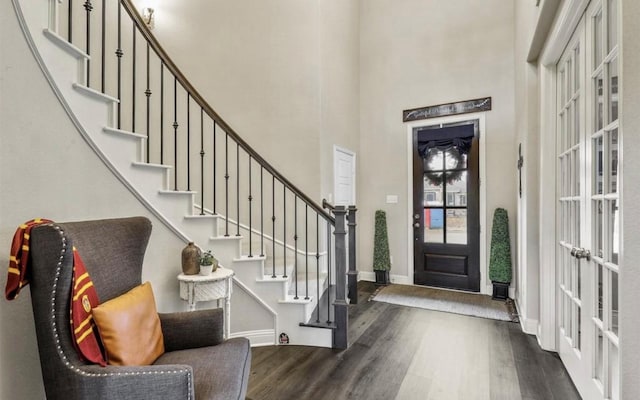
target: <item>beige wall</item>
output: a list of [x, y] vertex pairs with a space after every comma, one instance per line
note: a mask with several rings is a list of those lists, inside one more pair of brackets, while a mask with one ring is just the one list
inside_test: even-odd
[[[360, 270], [372, 271], [373, 216], [376, 209], [386, 209], [393, 262], [391, 274], [407, 276], [412, 267], [407, 255], [407, 233], [409, 229], [407, 151], [407, 127], [402, 122], [402, 110], [418, 107], [491, 96], [493, 101], [493, 110], [486, 113], [486, 184], [487, 202], [480, 205], [487, 213], [487, 226], [482, 229], [490, 233], [493, 209], [504, 206], [509, 212], [513, 245], [516, 198], [515, 184], [514, 59], [514, 3], [500, 0], [478, 1], [473, 0], [435, 1], [409, 0], [401, 2], [386, 0], [361, 1], [360, 100], [359, 202], [359, 220]], [[387, 194], [399, 196], [398, 204], [385, 204]]]

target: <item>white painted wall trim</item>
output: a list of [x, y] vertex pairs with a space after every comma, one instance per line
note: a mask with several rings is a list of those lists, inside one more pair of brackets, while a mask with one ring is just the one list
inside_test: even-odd
[[520, 305], [518, 300], [516, 298], [515, 304], [518, 314], [521, 327], [523, 331], [528, 334], [534, 335], [538, 334], [539, 321], [534, 319], [530, 319], [522, 313], [522, 309], [523, 309]]
[[[428, 126], [466, 121], [478, 120], [479, 136], [479, 191], [480, 197], [479, 201], [480, 235], [480, 294], [492, 294], [492, 288], [488, 279], [487, 246], [487, 233], [488, 227], [486, 219], [486, 124], [486, 112], [480, 112], [415, 121], [407, 124], [407, 168], [406, 172], [407, 182], [407, 248], [408, 274], [406, 278], [412, 285], [414, 281], [414, 273], [413, 268], [414, 264], [413, 239], [413, 131], [417, 128]], [[510, 296], [512, 296], [510, 288]]]
[[540, 59], [542, 64], [546, 66], [556, 65], [566, 45], [571, 37], [583, 14], [591, 0], [567, 0], [562, 4], [552, 28], [548, 36], [542, 55]]

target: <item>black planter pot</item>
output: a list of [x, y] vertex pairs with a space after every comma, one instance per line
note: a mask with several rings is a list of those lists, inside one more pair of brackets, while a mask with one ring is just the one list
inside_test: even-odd
[[389, 271], [383, 271], [375, 270], [376, 281], [375, 284], [378, 285], [388, 285], [390, 282], [389, 275]]
[[493, 288], [492, 299], [497, 300], [507, 300], [509, 297], [509, 288], [510, 284], [508, 283], [496, 282], [492, 282], [493, 286]]

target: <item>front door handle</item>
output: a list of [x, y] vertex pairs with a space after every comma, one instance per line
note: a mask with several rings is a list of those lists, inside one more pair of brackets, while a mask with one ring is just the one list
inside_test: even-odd
[[414, 224], [414, 228], [418, 229], [420, 228], [420, 224], [417, 222], [415, 223]]

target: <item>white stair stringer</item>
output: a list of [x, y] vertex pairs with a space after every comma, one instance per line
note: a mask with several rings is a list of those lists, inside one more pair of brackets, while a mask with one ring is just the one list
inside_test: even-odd
[[118, 179], [161, 221], [182, 240], [196, 242], [206, 249], [211, 248], [223, 265], [228, 266], [236, 271], [235, 281], [238, 287], [254, 298], [274, 315], [273, 326], [260, 332], [274, 332], [274, 344], [280, 332], [287, 332], [292, 344], [332, 347], [332, 330], [299, 326], [300, 322], [306, 322], [317, 301], [313, 295], [307, 300], [302, 299], [294, 300], [289, 293], [292, 279], [270, 278], [272, 272], [264, 270], [266, 257], [254, 257], [249, 259], [241, 253], [243, 236], [219, 236], [221, 216], [195, 215], [194, 192], [171, 192], [169, 185], [169, 172], [171, 167], [143, 163], [143, 154], [146, 144], [146, 136], [114, 128], [116, 99], [85, 86], [85, 69], [90, 56], [55, 33], [55, 16], [56, 0], [12, 0], [22, 30], [35, 58], [61, 104], [86, 142]]

